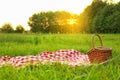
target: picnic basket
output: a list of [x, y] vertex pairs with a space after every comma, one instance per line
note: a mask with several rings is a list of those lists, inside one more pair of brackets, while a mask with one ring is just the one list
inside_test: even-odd
[[[100, 63], [105, 61], [109, 59], [112, 54], [112, 49], [107, 47], [103, 47], [102, 39], [101, 38], [98, 34], [94, 34], [92, 37], [92, 49], [87, 52], [89, 59], [91, 63], [95, 62]], [[97, 36], [100, 42], [100, 47], [95, 47], [94, 44], [94, 40], [95, 36]]]

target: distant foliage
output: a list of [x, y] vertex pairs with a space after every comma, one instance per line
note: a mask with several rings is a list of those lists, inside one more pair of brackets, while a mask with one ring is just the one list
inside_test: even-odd
[[[93, 0], [92, 4], [85, 8], [85, 10], [79, 15], [72, 14], [68, 12], [62, 11], [50, 12], [52, 11], [46, 12], [42, 12], [33, 14], [29, 19], [28, 24], [30, 27], [32, 32], [49, 33], [97, 33], [120, 33], [120, 2], [118, 3], [112, 3], [112, 0], [111, 1], [105, 0]], [[72, 24], [68, 22], [70, 19], [74, 19], [76, 20], [75, 24]]]
[[10, 33], [14, 32], [14, 30], [11, 24], [10, 23], [6, 23], [2, 26], [1, 31], [2, 32], [6, 33]]
[[82, 30], [82, 31], [87, 32], [92, 32], [94, 29], [92, 26], [94, 18], [96, 17], [98, 12], [107, 5], [106, 3], [101, 0], [93, 0], [92, 4], [85, 8], [85, 11], [84, 9], [83, 13], [80, 14], [79, 19], [80, 26]]
[[0, 33], [2, 31], [1, 27], [0, 29]]
[[94, 29], [98, 32], [101, 33], [101, 32], [104, 33], [120, 33], [120, 4], [114, 4], [116, 5], [111, 4], [106, 6], [105, 6], [94, 19], [93, 24]]
[[92, 4], [86, 8], [82, 14], [80, 14], [79, 19], [80, 26], [82, 30], [82, 31], [86, 32], [95, 33], [93, 32], [102, 33], [120, 33], [120, 2], [116, 4], [110, 3], [107, 2], [107, 0], [106, 1], [106, 2], [101, 1], [103, 0], [93, 0]]
[[16, 25], [16, 29], [15, 32], [18, 33], [23, 33], [25, 30], [23, 26], [22, 25], [18, 25], [17, 27]]
[[[120, 2], [116, 3], [113, 3], [112, 0], [92, 0], [94, 1], [90, 4], [92, 5], [87, 6], [84, 11], [80, 14], [79, 15], [70, 13], [70, 12], [63, 11], [59, 11], [51, 12], [53, 11], [43, 12], [35, 13], [31, 16], [29, 18], [28, 22], [27, 22], [30, 27], [30, 33], [120, 33]], [[18, 25], [16, 28], [16, 30], [15, 31], [10, 23], [6, 23], [0, 28], [0, 32], [9, 33], [15, 32], [18, 33], [22, 33], [22, 32], [26, 33], [26, 32], [22, 25]]]
[[28, 24], [30, 27], [32, 32], [39, 33], [39, 32], [42, 33], [70, 33], [78, 30], [77, 25], [75, 24], [73, 25], [77, 28], [72, 29], [71, 25], [68, 23], [68, 20], [71, 19], [77, 19], [78, 16], [74, 14], [68, 13], [70, 12], [60, 11], [53, 12], [49, 11], [51, 12], [42, 12], [33, 14], [29, 19]]
[[49, 26], [48, 21], [47, 14], [45, 12], [41, 12], [41, 13], [31, 15], [33, 16], [29, 18], [29, 20], [28, 24], [30, 27], [32, 32], [41, 32], [39, 31], [44, 32], [45, 29]]

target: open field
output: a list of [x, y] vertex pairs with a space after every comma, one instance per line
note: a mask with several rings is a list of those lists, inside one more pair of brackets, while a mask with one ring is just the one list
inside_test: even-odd
[[[18, 69], [11, 67], [1, 67], [0, 70], [0, 80], [120, 80], [120, 34], [100, 34], [103, 41], [103, 45], [107, 47], [109, 47], [113, 49], [112, 53], [112, 57], [110, 61], [102, 65], [83, 66], [75, 67], [69, 67], [71, 66], [57, 64], [51, 65], [45, 64], [47, 65], [32, 66], [28, 66], [24, 68]], [[44, 51], [56, 51], [62, 49], [74, 49], [79, 51], [85, 53], [92, 48], [91, 42], [91, 38], [92, 34], [2, 34], [1, 32], [0, 37], [0, 56], [9, 55], [9, 56], [28, 55], [35, 55]], [[98, 46], [99, 46], [99, 42], [97, 38], [95, 40], [95, 45]]]

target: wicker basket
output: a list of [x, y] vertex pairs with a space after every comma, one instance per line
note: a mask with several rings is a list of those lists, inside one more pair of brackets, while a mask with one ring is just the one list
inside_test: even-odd
[[[92, 49], [89, 51], [87, 53], [91, 63], [96, 62], [100, 63], [105, 61], [109, 59], [109, 58], [112, 54], [112, 49], [110, 48], [103, 47], [102, 41], [101, 37], [97, 34], [96, 34], [92, 36]], [[94, 47], [94, 38], [96, 35], [99, 39], [101, 46], [99, 47]]]

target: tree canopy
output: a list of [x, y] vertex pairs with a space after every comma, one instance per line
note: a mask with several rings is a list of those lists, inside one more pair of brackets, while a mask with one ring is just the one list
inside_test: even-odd
[[[52, 12], [54, 11], [41, 12], [35, 13], [31, 16], [29, 18], [28, 22], [27, 22], [30, 28], [30, 31], [34, 33], [97, 33], [120, 33], [120, 2], [116, 3], [112, 3], [112, 0], [93, 0], [93, 1], [90, 5], [86, 7], [82, 13], [78, 15], [77, 14], [73, 14], [69, 12], [65, 11], [58, 11]], [[0, 27], [0, 32], [4, 32], [9, 33], [14, 32], [21, 33], [25, 30], [24, 29], [22, 25], [19, 25], [17, 26], [15, 32], [14, 29], [13, 30], [12, 25], [8, 23], [5, 23], [2, 27], [1, 29]]]
[[[42, 12], [33, 14], [29, 19], [28, 24], [30, 27], [32, 32], [36, 32], [49, 33], [59, 33], [57, 32], [62, 33], [68, 33], [73, 31], [73, 29], [71, 30], [72, 27], [69, 25], [74, 25], [72, 24], [69, 23], [70, 21], [75, 19], [75, 21], [78, 17], [77, 15], [69, 13], [70, 12], [62, 11], [57, 11], [55, 12]], [[73, 24], [75, 25], [77, 24]]]
[[25, 31], [24, 27], [21, 25], [17, 25], [16, 28], [15, 32], [18, 33], [23, 33], [23, 31]]
[[81, 26], [83, 31], [88, 32], [92, 32], [92, 33], [96, 32], [101, 33], [120, 33], [120, 2], [116, 4], [106, 2], [108, 1], [106, 0], [105, 1], [99, 0], [93, 0], [92, 4], [86, 8], [82, 14], [80, 14], [79, 19], [80, 17], [79, 21], [80, 25]]
[[10, 33], [14, 32], [14, 30], [11, 24], [10, 23], [6, 23], [2, 26], [1, 31], [5, 33]]
[[88, 33], [92, 33], [96, 32], [101, 33], [120, 33], [120, 2], [115, 4], [115, 3], [108, 2], [108, 0], [93, 0], [92, 4], [86, 7], [84, 11], [79, 15], [74, 14], [64, 11], [60, 11], [52, 12], [52, 11], [36, 13], [32, 15], [29, 19], [28, 24], [30, 27], [32, 32], [36, 32], [49, 33], [58, 33], [56, 32], [63, 33], [84, 33], [82, 32]]

